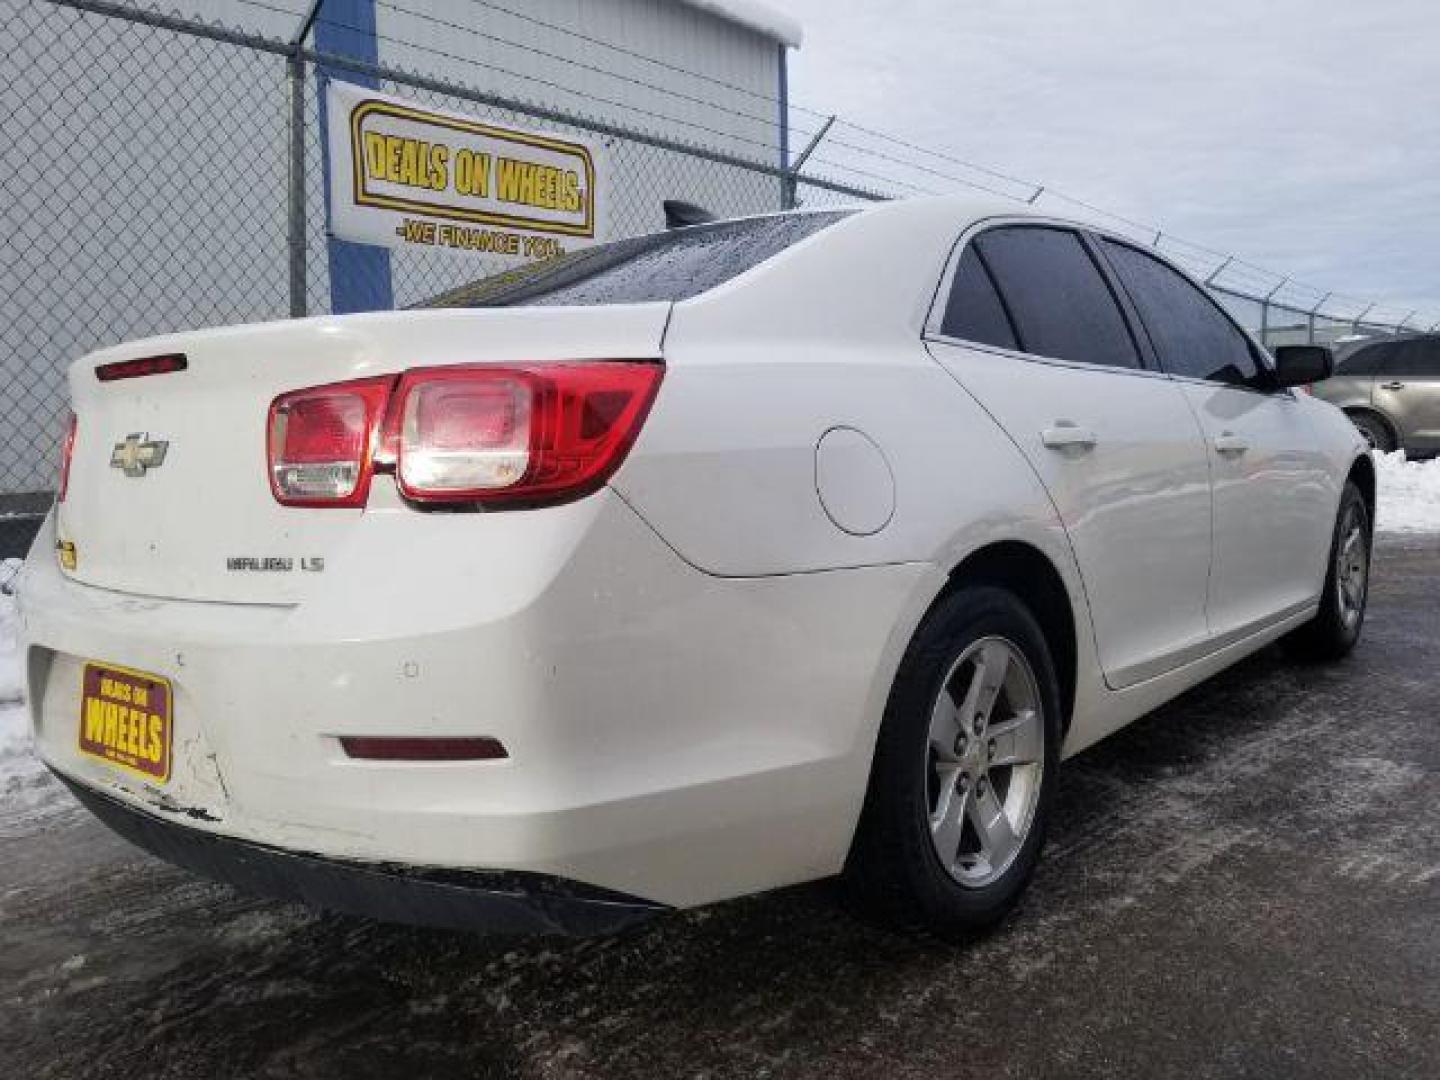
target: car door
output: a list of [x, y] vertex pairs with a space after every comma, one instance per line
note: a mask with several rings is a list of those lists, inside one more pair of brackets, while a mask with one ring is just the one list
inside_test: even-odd
[[1291, 391], [1269, 389], [1261, 352], [1202, 288], [1154, 255], [1127, 243], [1106, 239], [1100, 246], [1136, 307], [1161, 363], [1185, 394], [1206, 439], [1211, 471], [1213, 527], [1212, 567], [1206, 614], [1217, 647], [1311, 603], [1322, 589], [1337, 499], [1329, 464], [1310, 428], [1302, 402]]
[[1419, 337], [1395, 343], [1387, 352], [1379, 376], [1374, 380], [1373, 399], [1376, 405], [1394, 421], [1400, 437], [1400, 444], [1407, 449], [1425, 451], [1440, 450], [1440, 337]]
[[1372, 342], [1357, 346], [1347, 352], [1337, 353], [1334, 373], [1331, 378], [1311, 387], [1311, 392], [1343, 409], [1369, 409], [1372, 405], [1372, 386], [1387, 350], [1393, 347], [1391, 342]]
[[1069, 228], [1005, 224], [981, 231], [956, 253], [926, 333], [932, 353], [1006, 430], [1043, 482], [1066, 529], [1086, 589], [1099, 656], [1108, 684], [1119, 688], [1171, 669], [1204, 645], [1207, 633], [1204, 611], [1210, 556], [1210, 492], [1205, 448], [1181, 390], [1163, 374], [1145, 368], [1141, 349], [1087, 239]]

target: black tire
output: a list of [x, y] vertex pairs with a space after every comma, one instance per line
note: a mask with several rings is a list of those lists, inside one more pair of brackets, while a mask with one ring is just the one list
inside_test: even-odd
[[[1346, 481], [1334, 526], [1322, 601], [1316, 617], [1292, 633], [1285, 643], [1298, 658], [1314, 661], [1336, 661], [1347, 655], [1358, 641], [1363, 627], [1368, 599], [1373, 533], [1368, 511], [1360, 491], [1353, 481]], [[1358, 600], [1349, 599], [1341, 584], [1342, 564], [1346, 562], [1344, 546], [1354, 533], [1357, 529], [1362, 549], [1364, 573], [1359, 583]]]
[[1381, 453], [1392, 453], [1397, 447], [1397, 441], [1391, 428], [1384, 420], [1372, 413], [1365, 412], [1349, 413], [1351, 420], [1374, 450]]
[[[1039, 860], [1057, 778], [1061, 732], [1060, 694], [1049, 647], [1037, 621], [1015, 595], [993, 586], [963, 587], [939, 602], [924, 620], [901, 662], [880, 729], [865, 803], [845, 871], [846, 892], [862, 913], [903, 929], [926, 930], [948, 938], [963, 938], [993, 927], [1014, 907]], [[955, 667], [971, 650], [992, 647], [997, 638], [1014, 651], [1004, 670], [1028, 671], [1041, 715], [1026, 730], [1043, 733], [1043, 750], [1028, 753], [1040, 765], [1039, 774], [1027, 772], [1016, 797], [1034, 800], [1027, 831], [1013, 833], [1020, 845], [993, 881], [967, 885], [957, 879], [965, 854], [947, 870], [931, 836], [932, 803], [937, 785], [931, 717], [947, 681], [978, 686], [980, 668]], [[983, 797], [990, 776], [990, 797], [1008, 801], [1014, 780], [998, 765], [994, 774], [978, 770], [970, 794]], [[1010, 690], [1002, 688], [994, 698], [996, 716], [1006, 711]], [[961, 791], [968, 778], [961, 772], [947, 791]], [[996, 741], [982, 736], [970, 750], [985, 742], [993, 755]], [[975, 812], [976, 803], [962, 803], [958, 813]], [[1026, 665], [1013, 662], [1017, 652]], [[967, 742], [962, 731], [955, 743]]]

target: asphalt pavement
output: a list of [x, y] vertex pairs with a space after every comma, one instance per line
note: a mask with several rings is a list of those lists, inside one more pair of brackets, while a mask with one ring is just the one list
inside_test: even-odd
[[0, 832], [0, 1078], [483, 1077], [884, 1077], [1186, 1077], [1440, 1077], [1440, 541], [1382, 542], [1365, 636], [1355, 655], [1337, 666], [1302, 667], [1271, 648], [1066, 764], [1047, 856], [1021, 909], [997, 934], [965, 947], [899, 936], [855, 922], [822, 883], [657, 919], [620, 937], [596, 940], [497, 939], [386, 926], [246, 897], [164, 865], [118, 841], [58, 792], [46, 811]]

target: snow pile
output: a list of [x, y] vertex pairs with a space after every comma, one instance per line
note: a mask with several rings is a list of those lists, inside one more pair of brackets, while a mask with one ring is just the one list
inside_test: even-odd
[[1407, 461], [1402, 451], [1376, 456], [1378, 470], [1377, 529], [1387, 532], [1440, 532], [1440, 457], [1424, 461]]
[[[70, 813], [75, 805], [64, 796], [63, 789], [32, 753], [17, 644], [17, 620], [14, 596], [0, 593], [0, 837], [32, 833], [50, 819]], [[9, 582], [19, 567], [20, 560], [8, 559], [0, 563], [0, 582]]]

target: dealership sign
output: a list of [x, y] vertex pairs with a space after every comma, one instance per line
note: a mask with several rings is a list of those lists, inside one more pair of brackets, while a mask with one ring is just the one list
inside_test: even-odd
[[395, 248], [444, 250], [464, 254], [499, 256], [520, 262], [552, 257], [603, 239], [599, 149], [590, 143], [535, 132], [499, 127], [453, 112], [417, 107], [413, 102], [333, 80], [327, 86], [331, 234], [343, 239]]

